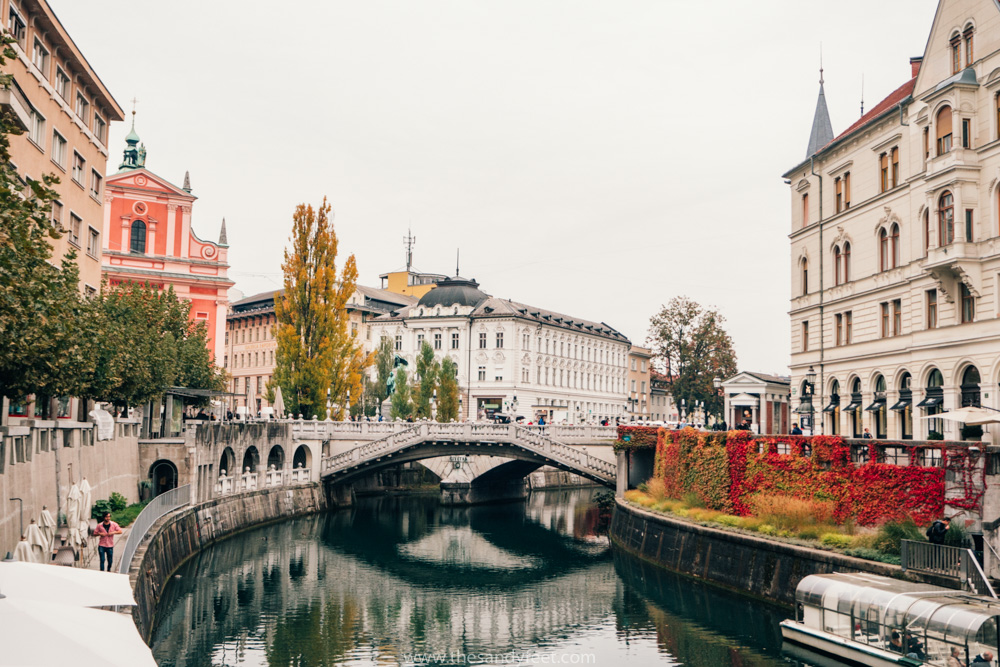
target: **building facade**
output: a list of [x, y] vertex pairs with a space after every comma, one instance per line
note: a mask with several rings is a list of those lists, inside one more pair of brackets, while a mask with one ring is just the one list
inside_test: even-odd
[[146, 151], [135, 132], [133, 116], [133, 129], [126, 138], [127, 145], [119, 171], [107, 178], [103, 219], [104, 241], [103, 263], [105, 275], [111, 285], [123, 282], [145, 282], [162, 289], [172, 287], [179, 298], [191, 301], [191, 320], [206, 323], [210, 350], [216, 363], [221, 365], [224, 352], [224, 337], [229, 289], [234, 283], [228, 277], [228, 247], [224, 220], [218, 242], [204, 241], [195, 234], [192, 227], [192, 207], [196, 198], [191, 192], [189, 176], [185, 175], [183, 187], [177, 187], [145, 167]]
[[757, 434], [787, 434], [790, 430], [790, 421], [795, 417], [791, 414], [789, 402], [790, 392], [789, 378], [754, 372], [741, 372], [721, 383], [724, 394], [725, 420], [730, 429], [745, 427]]
[[925, 417], [966, 405], [1000, 406], [1000, 288], [1000, 6], [989, 0], [942, 0], [938, 6], [923, 56], [911, 59], [910, 78], [836, 138], [830, 125], [822, 85], [806, 159], [784, 174], [792, 199], [791, 389], [799, 412], [813, 412], [818, 432], [860, 436], [866, 427], [877, 437], [920, 440], [936, 430], [947, 438], [959, 438], [961, 425]]
[[576, 424], [625, 418], [629, 340], [609, 326], [490, 296], [479, 290], [477, 282], [457, 277], [441, 280], [414, 305], [375, 318], [369, 322], [372, 340], [390, 339], [397, 353], [412, 364], [424, 340], [430, 344], [439, 359], [448, 356], [456, 364], [460, 391], [460, 419], [487, 419], [499, 412], [535, 421], [543, 417], [547, 422]]
[[626, 418], [630, 421], [651, 420], [651, 366], [652, 350], [633, 346], [628, 353], [628, 367], [626, 409]]
[[13, 75], [13, 82], [4, 90], [0, 90], [0, 104], [16, 118], [25, 131], [23, 135], [10, 137], [11, 160], [22, 180], [40, 180], [44, 174], [55, 174], [61, 181], [53, 188], [59, 193], [52, 212], [53, 223], [65, 231], [61, 238], [53, 240], [53, 263], [58, 264], [67, 253], [75, 250], [79, 267], [81, 291], [94, 294], [100, 289], [104, 182], [109, 154], [107, 144], [109, 122], [124, 120], [122, 110], [74, 42], [45, 0], [0, 0], [0, 11], [6, 20], [7, 31], [14, 39], [12, 47], [16, 55], [5, 64], [4, 72]]

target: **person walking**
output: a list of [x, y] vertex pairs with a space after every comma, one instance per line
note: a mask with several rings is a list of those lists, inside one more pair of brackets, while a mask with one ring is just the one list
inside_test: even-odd
[[793, 423], [793, 427], [790, 434], [793, 435], [802, 435], [802, 431], [799, 426], [798, 423]]
[[943, 545], [945, 541], [945, 537], [950, 527], [950, 519], [946, 517], [941, 519], [935, 520], [928, 529], [926, 535], [930, 543]]
[[123, 533], [121, 527], [115, 522], [111, 520], [111, 514], [107, 511], [93, 533], [99, 537], [98, 549], [100, 561], [100, 570], [105, 572], [105, 557], [107, 560], [107, 571], [111, 573], [113, 559], [114, 535], [118, 535]]

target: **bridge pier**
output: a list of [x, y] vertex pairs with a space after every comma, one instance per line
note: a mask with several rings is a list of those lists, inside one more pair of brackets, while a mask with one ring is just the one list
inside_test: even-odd
[[527, 496], [527, 479], [516, 479], [500, 480], [482, 483], [462, 482], [441, 482], [441, 489], [440, 504], [444, 506], [462, 506], [500, 502], [523, 501]]

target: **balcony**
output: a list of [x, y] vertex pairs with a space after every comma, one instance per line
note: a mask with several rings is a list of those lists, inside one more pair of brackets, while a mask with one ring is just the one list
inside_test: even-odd
[[934, 279], [947, 302], [954, 303], [957, 294], [959, 282], [964, 283], [975, 297], [982, 295], [982, 276], [980, 250], [976, 242], [956, 241], [951, 244], [930, 249], [922, 264], [924, 270]]
[[28, 131], [31, 119], [31, 106], [14, 80], [11, 83], [4, 87], [0, 87], [0, 106], [2, 106], [3, 110], [12, 112], [16, 122], [22, 131]]

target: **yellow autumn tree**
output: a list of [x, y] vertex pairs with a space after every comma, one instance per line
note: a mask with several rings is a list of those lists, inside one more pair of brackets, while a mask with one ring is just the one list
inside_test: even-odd
[[349, 330], [347, 304], [356, 287], [357, 271], [354, 255], [348, 257], [338, 279], [336, 266], [338, 240], [334, 230], [330, 206], [325, 198], [317, 210], [305, 203], [297, 206], [293, 219], [291, 247], [284, 252], [284, 295], [275, 301], [277, 324], [276, 366], [271, 386], [280, 386], [286, 407], [292, 414], [325, 416], [328, 391], [334, 410], [334, 418], [344, 418], [349, 398], [360, 400], [364, 371], [372, 362], [370, 355], [366, 355], [360, 340]]

